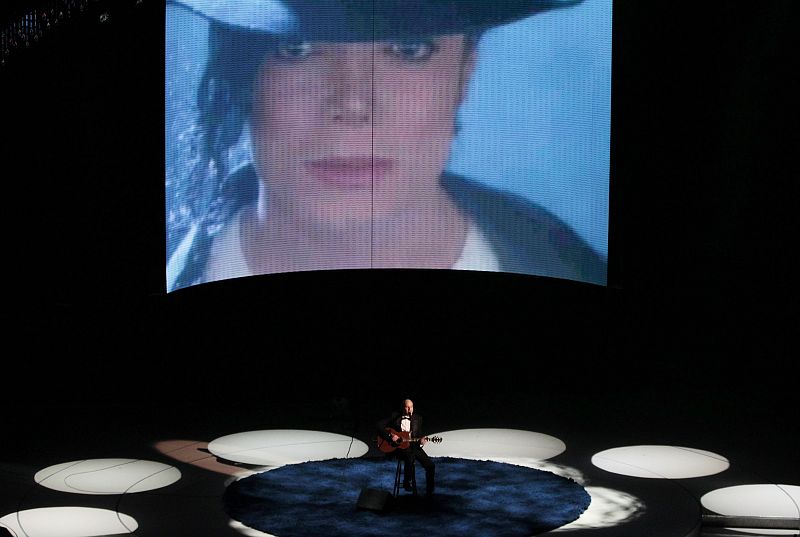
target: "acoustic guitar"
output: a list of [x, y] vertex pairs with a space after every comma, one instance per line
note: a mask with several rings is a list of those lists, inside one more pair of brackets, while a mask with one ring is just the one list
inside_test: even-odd
[[419, 442], [423, 439], [430, 442], [439, 443], [443, 440], [441, 437], [426, 437], [411, 437], [411, 432], [401, 431], [396, 431], [393, 429], [388, 427], [384, 430], [391, 435], [395, 435], [399, 437], [398, 441], [394, 442], [383, 438], [379, 435], [377, 437], [377, 446], [383, 453], [390, 453], [397, 449], [406, 449], [410, 447], [411, 443]]

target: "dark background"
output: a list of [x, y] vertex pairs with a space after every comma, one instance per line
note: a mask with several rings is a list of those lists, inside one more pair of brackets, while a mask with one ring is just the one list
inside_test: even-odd
[[617, 2], [614, 11], [610, 257], [609, 288], [517, 275], [466, 272], [376, 270], [274, 275], [216, 283], [165, 295], [164, 288], [163, 2], [100, 4], [14, 56], [0, 72], [2, 93], [5, 338], [3, 395], [6, 411], [21, 420], [67, 406], [148, 408], [142, 419], [186, 402], [241, 409], [317, 397], [397, 399], [412, 394], [420, 405], [437, 397], [451, 405], [484, 405], [497, 415], [517, 413], [527, 403], [543, 421], [609, 415], [616, 427], [654, 431], [682, 428], [686, 441], [705, 446], [719, 438], [771, 450], [776, 468], [797, 482], [797, 470], [780, 466], [797, 452], [790, 439], [797, 437], [797, 300], [791, 289], [796, 278], [796, 142], [791, 139], [797, 92], [791, 81], [793, 1], [672, 3]]

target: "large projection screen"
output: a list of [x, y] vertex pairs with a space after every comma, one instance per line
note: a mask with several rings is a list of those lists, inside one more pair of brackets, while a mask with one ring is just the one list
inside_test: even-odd
[[527, 274], [603, 285], [607, 283], [611, 98], [612, 0], [561, 1], [395, 0], [184, 0], [167, 2], [165, 52], [166, 287], [168, 292], [195, 284], [263, 274], [321, 270], [385, 268], [467, 270]]

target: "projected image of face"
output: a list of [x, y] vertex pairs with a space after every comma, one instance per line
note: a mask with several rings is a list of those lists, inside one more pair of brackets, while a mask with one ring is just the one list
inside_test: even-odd
[[[498, 3], [493, 0], [415, 0], [413, 10], [401, 0], [354, 2], [347, 0], [217, 0], [171, 0], [183, 8], [184, 23], [167, 21], [167, 129], [183, 117], [196, 119], [167, 137], [168, 290], [246, 276], [287, 272], [369, 268], [446, 269], [527, 274], [605, 284], [606, 259], [569, 224], [539, 202], [536, 194], [520, 194], [513, 186], [570, 201], [573, 197], [567, 179], [584, 178], [590, 185], [609, 160], [601, 153], [585, 158], [608, 131], [592, 98], [578, 108], [568, 101], [563, 106], [568, 118], [552, 114], [551, 104], [601, 86], [592, 76], [576, 75], [567, 86], [554, 77], [566, 69], [528, 69], [531, 51], [552, 50], [538, 65], [555, 65], [571, 54], [545, 44], [542, 27], [527, 31], [494, 48], [508, 54], [505, 60], [487, 60], [480, 44], [492, 29], [535, 19], [541, 11], [563, 11], [565, 18], [580, 1]], [[188, 65], [174, 59], [185, 52], [171, 37], [192, 27], [198, 14], [204, 19], [202, 63]], [[172, 105], [178, 80], [196, 71], [193, 108]], [[605, 222], [606, 213], [593, 214], [599, 203], [577, 197], [572, 220]], [[494, 81], [485, 75], [512, 63], [524, 43], [528, 48], [517, 67]], [[585, 0], [599, 5], [583, 17], [589, 26], [600, 11], [610, 17], [610, 0]], [[480, 102], [489, 113], [463, 117], [470, 102]], [[537, 118], [507, 129], [508, 115]], [[477, 140], [460, 128], [465, 124], [484, 130]], [[511, 89], [503, 81], [520, 70], [524, 73]], [[538, 86], [536, 98], [526, 97], [531, 85]], [[574, 63], [579, 66], [600, 64], [592, 59]], [[565, 27], [551, 30], [553, 36], [564, 36]], [[603, 201], [608, 190], [599, 189]]]
[[[467, 49], [464, 34], [426, 39], [347, 43], [294, 40], [279, 43], [266, 57], [256, 77], [251, 127], [255, 168], [263, 186], [259, 210], [245, 214], [243, 241], [248, 264], [258, 272], [378, 267], [448, 268], [456, 261], [464, 243], [467, 221], [439, 183], [452, 142], [456, 112], [474, 62], [474, 51]], [[312, 258], [305, 253], [310, 250], [320, 254]]]
[[267, 214], [286, 213], [311, 226], [344, 226], [396, 219], [421, 218], [449, 203], [439, 184], [452, 141], [456, 112], [474, 62], [474, 51], [467, 51], [463, 34], [422, 40], [345, 43], [294, 41], [283, 43], [266, 58], [257, 78], [251, 124], [256, 168], [267, 189]]

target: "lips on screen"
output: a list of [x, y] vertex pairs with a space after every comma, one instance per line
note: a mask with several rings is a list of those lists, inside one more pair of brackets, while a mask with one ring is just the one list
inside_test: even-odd
[[518, 20], [479, 32], [355, 41], [338, 41], [238, 31], [179, 5], [168, 3], [165, 14], [165, 113], [166, 279], [168, 291], [203, 283], [273, 273], [351, 269], [435, 269], [517, 273], [606, 285], [608, 252], [611, 70], [611, 0], [586, 0], [578, 5]]

